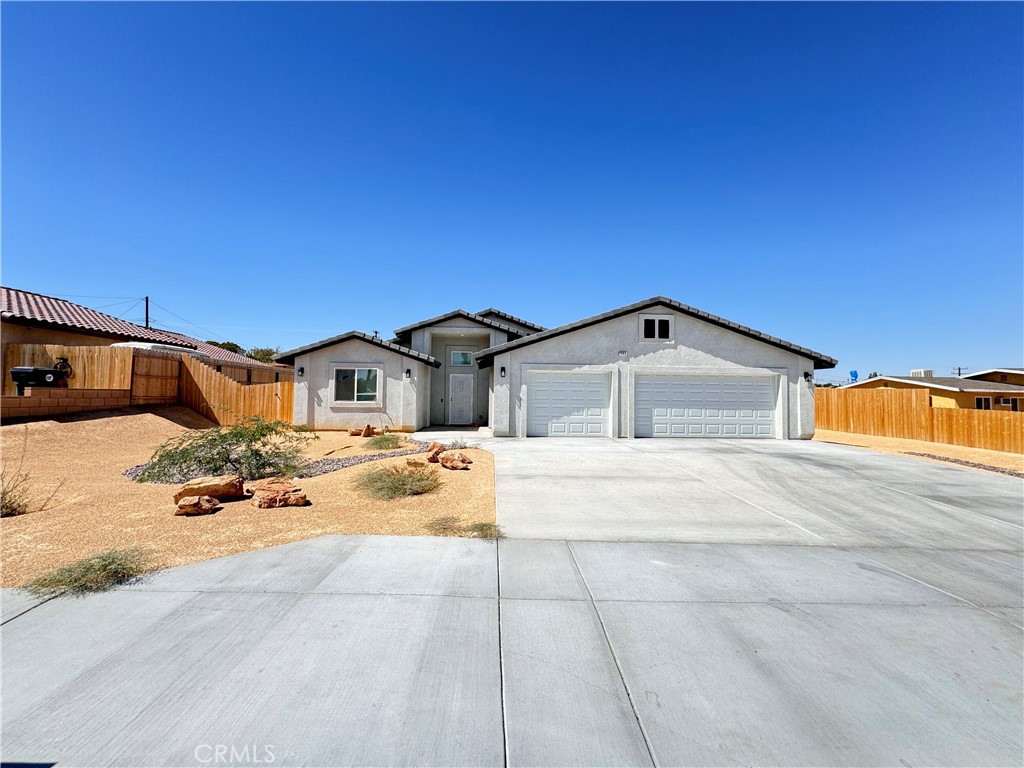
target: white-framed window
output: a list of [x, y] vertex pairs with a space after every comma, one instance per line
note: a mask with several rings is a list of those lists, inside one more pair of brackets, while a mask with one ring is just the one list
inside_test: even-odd
[[381, 370], [377, 368], [336, 366], [334, 370], [333, 391], [333, 401], [337, 403], [379, 403], [380, 393]]
[[976, 397], [976, 409], [981, 410], [992, 410], [992, 397], [985, 397]]
[[640, 326], [640, 337], [641, 341], [670, 342], [674, 339], [674, 317], [670, 315], [641, 314], [639, 318]]
[[461, 367], [472, 366], [473, 362], [473, 352], [467, 351], [452, 351], [451, 354], [450, 365], [454, 367]]

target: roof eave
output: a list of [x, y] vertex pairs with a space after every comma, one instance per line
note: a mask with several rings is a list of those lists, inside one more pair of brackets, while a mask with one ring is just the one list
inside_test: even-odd
[[770, 345], [812, 361], [815, 370], [831, 369], [836, 367], [838, 360], [806, 348], [791, 344], [780, 339], [759, 333], [753, 329], [732, 322], [662, 296], [658, 296], [542, 332], [534, 334], [483, 350], [475, 355], [480, 368], [486, 368], [493, 364], [493, 359], [496, 355], [589, 327], [655, 306], [664, 306], [668, 308]]

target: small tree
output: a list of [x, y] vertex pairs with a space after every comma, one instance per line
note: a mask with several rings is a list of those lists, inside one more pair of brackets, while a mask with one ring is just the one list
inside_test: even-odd
[[248, 480], [274, 476], [292, 476], [303, 462], [301, 449], [308, 441], [318, 439], [316, 435], [294, 431], [292, 426], [281, 421], [267, 421], [258, 415], [229, 426], [193, 431], [167, 441], [158, 448], [136, 479], [140, 482], [154, 482], [175, 483], [210, 475], [237, 474]]
[[221, 342], [209, 340], [206, 343], [235, 353], [245, 355], [245, 349], [241, 346], [231, 341]]
[[264, 363], [270, 363], [274, 362], [274, 357], [281, 353], [280, 347], [276, 348], [252, 348], [246, 353], [248, 357]]

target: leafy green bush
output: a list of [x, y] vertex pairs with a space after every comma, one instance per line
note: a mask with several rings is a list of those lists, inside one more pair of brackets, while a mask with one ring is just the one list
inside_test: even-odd
[[193, 431], [167, 441], [159, 447], [136, 478], [140, 482], [177, 483], [204, 476], [230, 474], [237, 474], [248, 480], [277, 476], [292, 476], [304, 462], [302, 447], [311, 440], [319, 439], [316, 435], [306, 434], [281, 421], [267, 421], [258, 415], [229, 426]]
[[439, 472], [435, 467], [401, 466], [392, 466], [368, 471], [357, 481], [358, 485], [377, 498], [392, 499], [407, 496], [423, 494], [434, 490], [440, 486]]
[[366, 448], [377, 449], [386, 449], [391, 450], [399, 448], [404, 443], [404, 439], [401, 435], [394, 433], [384, 433], [370, 438], [366, 444]]
[[54, 570], [26, 584], [23, 588], [35, 596], [48, 598], [63, 594], [76, 595], [109, 590], [118, 585], [133, 581], [146, 571], [148, 558], [141, 550], [135, 549], [107, 551], [91, 556]]

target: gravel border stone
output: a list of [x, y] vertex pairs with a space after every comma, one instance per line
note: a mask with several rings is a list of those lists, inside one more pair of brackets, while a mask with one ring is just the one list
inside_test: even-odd
[[1024, 472], [965, 460], [947, 457], [921, 452], [900, 452], [906, 455], [921, 457], [989, 471], [1003, 474], [1018, 478], [1024, 478]]
[[[366, 454], [341, 458], [325, 458], [308, 462], [295, 473], [294, 478], [305, 478], [318, 476], [356, 465], [396, 457], [420, 454], [426, 452], [428, 443], [407, 438], [407, 442], [412, 443], [416, 447], [375, 454]], [[147, 464], [140, 464], [129, 468], [122, 473], [126, 477], [135, 482]], [[155, 484], [178, 485], [196, 478], [194, 477], [184, 477], [163, 482], [149, 481]]]

